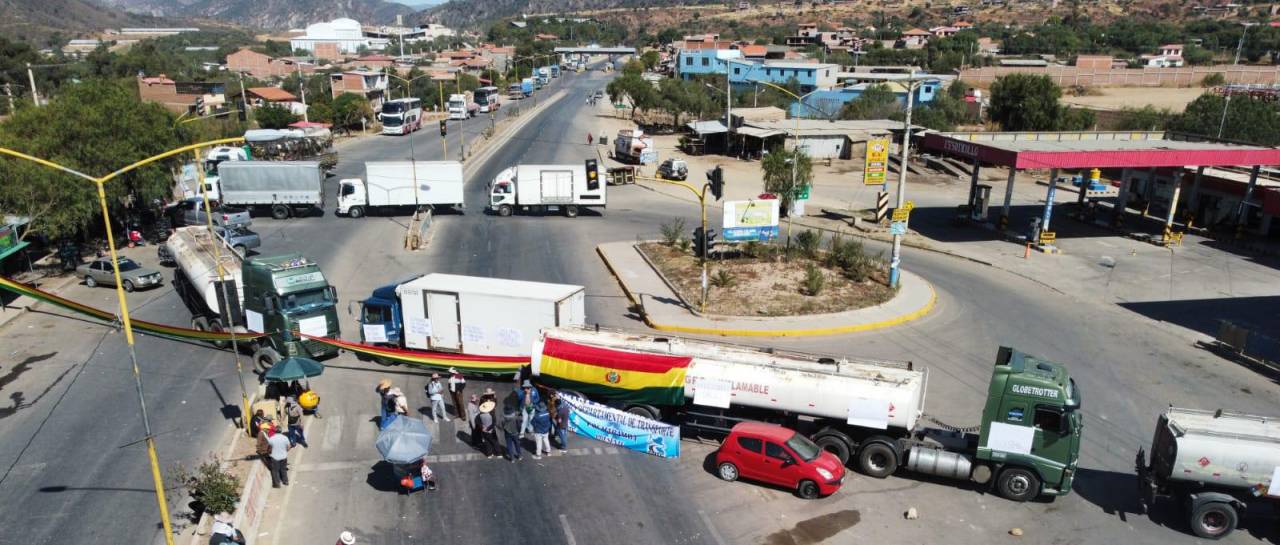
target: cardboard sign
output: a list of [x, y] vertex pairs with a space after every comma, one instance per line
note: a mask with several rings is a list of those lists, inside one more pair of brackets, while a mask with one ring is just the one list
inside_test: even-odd
[[847, 423], [848, 425], [879, 429], [887, 429], [889, 421], [889, 401], [880, 399], [870, 399], [856, 398], [851, 400], [848, 409]]
[[705, 380], [699, 380], [696, 384], [695, 394], [693, 404], [722, 408], [730, 408], [732, 392], [732, 382], [725, 380], [707, 379]]
[[1273, 471], [1271, 482], [1267, 492], [1267, 496], [1280, 497], [1280, 466], [1277, 466]]
[[245, 309], [246, 326], [250, 331], [260, 333], [265, 333], [264, 323], [262, 314], [255, 311]]
[[303, 319], [298, 322], [299, 328], [299, 332], [304, 335], [315, 337], [325, 337], [328, 335], [327, 320], [323, 315]]
[[1050, 231], [1042, 231], [1040, 235], [1040, 243], [1047, 244], [1056, 241], [1056, 232]]
[[1035, 429], [1029, 426], [1019, 426], [996, 422], [992, 422], [986, 442], [988, 449], [1018, 454], [1030, 454], [1033, 445]]
[[364, 342], [369, 343], [383, 343], [387, 342], [385, 326], [382, 324], [363, 324], [362, 327]]
[[425, 318], [411, 318], [408, 322], [408, 328], [411, 334], [419, 336], [429, 337], [432, 330], [430, 320]]

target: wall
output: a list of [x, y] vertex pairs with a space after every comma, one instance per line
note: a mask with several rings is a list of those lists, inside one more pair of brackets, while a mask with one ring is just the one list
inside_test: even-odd
[[1143, 86], [1188, 87], [1199, 86], [1202, 79], [1211, 73], [1222, 73], [1228, 83], [1272, 84], [1280, 82], [1280, 67], [1233, 65], [1217, 65], [1171, 68], [1117, 69], [1066, 67], [990, 67], [962, 70], [958, 77], [970, 85], [988, 88], [997, 76], [1015, 73], [1046, 74], [1060, 86], [1115, 87], [1138, 87]]

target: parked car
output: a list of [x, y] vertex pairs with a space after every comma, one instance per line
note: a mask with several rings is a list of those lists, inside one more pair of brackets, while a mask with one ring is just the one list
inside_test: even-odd
[[688, 167], [686, 161], [679, 159], [670, 158], [663, 161], [657, 169], [657, 173], [660, 178], [671, 180], [677, 180], [681, 181], [686, 180], [688, 173]]
[[[206, 219], [203, 199], [199, 197], [190, 197], [177, 202], [169, 206], [166, 211], [174, 227], [189, 225], [206, 225]], [[251, 217], [249, 211], [245, 209], [222, 205], [210, 206], [213, 213], [213, 224], [217, 226], [247, 226], [251, 224]]]
[[248, 250], [254, 249], [261, 246], [261, 237], [256, 233], [243, 226], [234, 226], [229, 228], [218, 227], [214, 227], [214, 231], [218, 236], [223, 238], [233, 249], [243, 257], [247, 255]]
[[[144, 267], [128, 258], [119, 258], [117, 263], [120, 271], [121, 285], [125, 291], [131, 292], [138, 288], [159, 286], [163, 283], [161, 273], [152, 269]], [[94, 287], [100, 284], [113, 287], [115, 282], [113, 267], [109, 258], [101, 258], [76, 268], [77, 275], [83, 278], [86, 286]]]
[[718, 476], [725, 481], [734, 481], [743, 478], [793, 489], [802, 498], [811, 499], [832, 494], [839, 490], [846, 476], [846, 469], [835, 455], [824, 450], [803, 435], [781, 426], [756, 422], [742, 422], [734, 426], [715, 454], [715, 461]]

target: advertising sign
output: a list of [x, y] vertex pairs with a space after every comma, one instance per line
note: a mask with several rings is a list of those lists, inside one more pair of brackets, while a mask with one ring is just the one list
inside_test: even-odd
[[561, 392], [559, 399], [570, 408], [569, 426], [571, 430], [579, 435], [632, 450], [666, 458], [678, 458], [680, 450], [680, 431], [678, 426], [674, 426], [589, 401], [583, 398]]
[[864, 170], [864, 185], [885, 185], [890, 141], [886, 138], [880, 138], [867, 141]]
[[780, 210], [779, 199], [767, 199], [765, 200], [726, 201], [723, 206], [722, 240], [730, 242], [759, 241], [776, 239], [780, 230], [778, 230]]

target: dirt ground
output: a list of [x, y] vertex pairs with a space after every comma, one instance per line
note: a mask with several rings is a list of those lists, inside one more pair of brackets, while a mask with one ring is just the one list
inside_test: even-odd
[[[876, 305], [889, 300], [894, 292], [887, 285], [882, 271], [866, 282], [852, 282], [837, 271], [805, 258], [795, 257], [787, 261], [775, 261], [740, 257], [711, 260], [708, 277], [715, 279], [719, 271], [727, 271], [733, 278], [733, 286], [716, 287], [712, 282], [705, 312], [712, 314], [738, 316], [792, 316], [841, 312]], [[701, 269], [697, 259], [691, 252], [659, 243], [648, 243], [638, 246], [677, 288], [685, 301], [694, 302], [699, 300]], [[808, 263], [816, 263], [824, 277], [823, 287], [815, 297], [802, 293], [802, 282]]]
[[1182, 88], [1154, 87], [1101, 87], [1094, 90], [1098, 94], [1087, 96], [1062, 96], [1062, 102], [1073, 105], [1105, 110], [1119, 110], [1126, 107], [1137, 108], [1149, 105], [1159, 109], [1168, 109], [1176, 113], [1182, 112], [1187, 105], [1208, 90], [1202, 87]]

